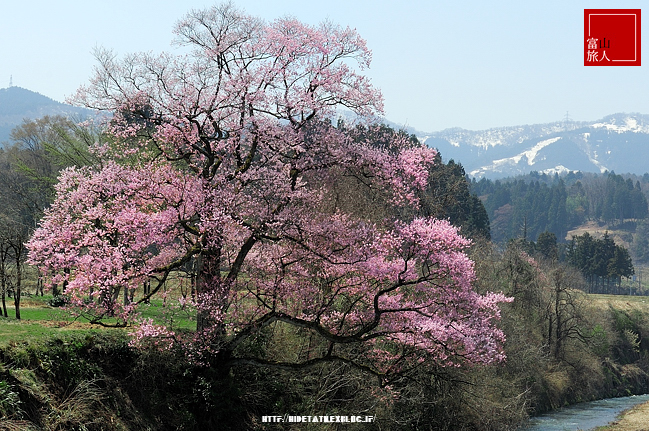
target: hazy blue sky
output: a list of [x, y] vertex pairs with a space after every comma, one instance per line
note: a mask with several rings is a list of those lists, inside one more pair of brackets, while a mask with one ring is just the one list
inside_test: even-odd
[[[293, 0], [241, 0], [234, 2], [249, 13], [270, 20], [289, 14], [305, 22], [315, 24], [325, 19], [344, 26], [355, 27], [373, 52], [373, 64], [367, 73], [384, 94], [387, 119], [425, 131], [435, 131], [453, 127], [477, 129], [561, 120], [568, 113], [573, 120], [594, 120], [615, 112], [637, 112], [649, 114], [649, 55], [644, 58], [642, 67], [583, 67], [583, 8], [642, 8], [639, 1], [561, 0], [487, 2], [483, 1]], [[5, 0], [0, 7], [0, 88], [8, 87], [11, 75], [15, 84], [61, 101], [89, 79], [95, 62], [91, 52], [96, 45], [111, 48], [117, 53], [170, 50], [173, 24], [190, 9], [211, 6], [214, 2], [203, 0], [124, 0], [99, 1], [77, 0]]]

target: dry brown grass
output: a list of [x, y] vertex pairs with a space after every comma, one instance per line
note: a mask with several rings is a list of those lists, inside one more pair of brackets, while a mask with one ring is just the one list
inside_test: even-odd
[[649, 402], [641, 404], [630, 409], [623, 413], [620, 418], [612, 424], [604, 427], [598, 427], [597, 431], [649, 431]]
[[604, 235], [604, 234], [608, 229], [607, 225], [601, 225], [597, 222], [593, 221], [589, 221], [572, 230], [568, 231], [566, 236], [566, 240], [570, 240], [574, 236], [578, 236], [582, 235], [587, 232], [593, 236], [599, 238]]
[[600, 239], [607, 233], [612, 240], [618, 245], [626, 247], [627, 249], [631, 246], [630, 242], [630, 232], [624, 229], [620, 229], [615, 226], [611, 226], [593, 221], [589, 221], [567, 232], [565, 239], [569, 242], [573, 236], [580, 236], [587, 232], [595, 238]]
[[591, 305], [598, 309], [607, 309], [611, 307], [615, 308], [615, 309], [628, 312], [636, 310], [645, 313], [649, 313], [649, 296], [639, 296], [617, 295], [593, 294], [588, 294], [587, 296]]

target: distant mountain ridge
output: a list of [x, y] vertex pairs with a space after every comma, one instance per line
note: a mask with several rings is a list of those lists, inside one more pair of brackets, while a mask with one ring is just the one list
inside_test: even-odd
[[0, 146], [9, 141], [11, 130], [22, 123], [24, 119], [36, 119], [48, 115], [60, 115], [82, 119], [92, 115], [92, 111], [58, 102], [41, 94], [19, 87], [12, 86], [12, 87], [0, 89]]
[[422, 139], [429, 146], [439, 149], [444, 160], [453, 159], [463, 165], [467, 173], [476, 177], [485, 177], [494, 179], [525, 174], [534, 171], [552, 174], [571, 171], [598, 172], [613, 171], [620, 173], [644, 174], [649, 171], [649, 115], [617, 113], [596, 121], [584, 122], [573, 121], [498, 128], [480, 131], [473, 131], [461, 129], [449, 129], [429, 134]]
[[611, 171], [641, 174], [649, 171], [649, 116], [638, 114], [614, 114], [597, 121], [585, 122], [565, 122], [498, 128], [481, 131], [472, 131], [461, 129], [450, 129], [430, 134], [425, 141], [427, 145], [438, 148], [445, 160], [452, 159], [462, 163], [467, 173], [477, 177], [499, 178], [524, 174], [534, 171], [549, 173], [573, 171], [598, 172]]

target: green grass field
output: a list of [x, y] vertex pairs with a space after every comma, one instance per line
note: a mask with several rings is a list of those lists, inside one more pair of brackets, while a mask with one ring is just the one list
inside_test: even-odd
[[[99, 331], [108, 329], [101, 326], [90, 324], [87, 319], [73, 316], [67, 309], [48, 306], [48, 301], [52, 299], [52, 295], [23, 297], [21, 301], [21, 320], [16, 320], [13, 298], [6, 299], [8, 317], [0, 317], [0, 344], [19, 341], [25, 341], [40, 338], [44, 338], [67, 332], [92, 331]], [[152, 318], [156, 323], [168, 325], [175, 329], [190, 330], [195, 329], [195, 314], [190, 311], [168, 306], [160, 299], [155, 299], [149, 304], [140, 304], [138, 311], [142, 318]], [[128, 332], [131, 328], [116, 329]]]

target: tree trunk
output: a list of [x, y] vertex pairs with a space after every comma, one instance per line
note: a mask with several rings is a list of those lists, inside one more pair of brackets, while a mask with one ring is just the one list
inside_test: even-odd
[[557, 301], [556, 318], [556, 330], [555, 334], [556, 338], [555, 340], [554, 357], [559, 358], [561, 353], [562, 347], [562, 340], [563, 336], [562, 331], [562, 319], [561, 312], [558, 308], [558, 303]]
[[119, 297], [121, 289], [121, 286], [118, 286], [118, 287], [114, 289], [114, 291], [110, 299], [111, 299], [111, 304], [117, 303], [117, 301]]
[[5, 247], [0, 250], [0, 285], [2, 301], [2, 312], [4, 317], [8, 317], [8, 315], [6, 303], [7, 283], [6, 267], [7, 253]]
[[16, 319], [19, 320], [21, 319], [20, 311], [21, 289], [22, 270], [19, 258], [20, 256], [19, 254], [17, 260], [16, 266], [17, 264], [16, 275], [16, 287], [14, 297], [14, 302], [16, 315]]
[[[197, 261], [196, 290], [197, 296], [210, 296], [206, 300], [210, 302], [222, 300], [227, 296], [227, 292], [223, 291], [225, 288], [220, 272], [220, 250], [210, 252], [202, 253], [197, 256]], [[198, 310], [197, 315], [197, 332], [201, 332], [208, 328], [212, 328], [217, 324], [209, 314], [209, 312], [204, 310]], [[206, 298], [202, 298], [198, 302], [205, 302]], [[214, 310], [214, 305], [206, 308]], [[225, 304], [219, 304], [222, 310]]]
[[547, 336], [548, 336], [547, 340], [548, 348], [548, 352], [550, 352], [552, 348], [552, 335], [554, 330], [553, 325], [553, 316], [552, 312], [549, 312], [548, 321], [549, 319], [548, 326], [548, 332]]
[[5, 274], [4, 269], [0, 275], [1, 287], [2, 308], [2, 312], [4, 317], [8, 317], [8, 315], [6, 303], [6, 278]]
[[151, 303], [149, 298], [147, 298], [150, 293], [151, 293], [151, 283], [150, 279], [147, 279], [143, 284], [143, 294], [146, 299], [144, 302], [147, 304]]

